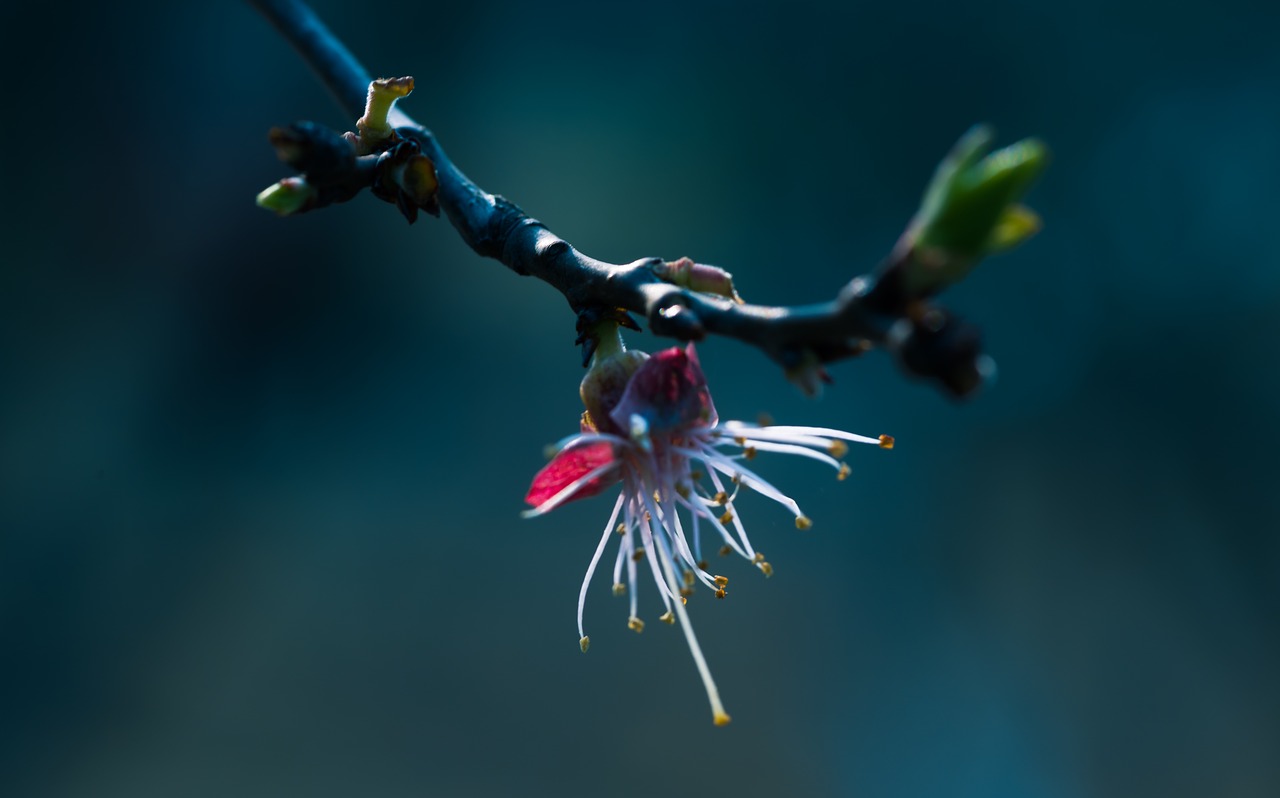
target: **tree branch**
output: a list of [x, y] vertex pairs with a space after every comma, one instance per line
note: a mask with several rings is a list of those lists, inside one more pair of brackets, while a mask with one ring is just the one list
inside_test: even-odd
[[[1016, 202], [1044, 163], [1044, 148], [1030, 139], [983, 158], [991, 134], [981, 127], [970, 133], [940, 167], [921, 209], [891, 254], [873, 272], [856, 277], [831, 301], [796, 308], [735, 303], [732, 291], [722, 297], [674, 283], [670, 264], [652, 256], [624, 264], [605, 263], [580, 252], [510, 201], [481, 190], [456, 167], [430, 131], [393, 107], [389, 118], [399, 135], [434, 164], [437, 181], [435, 200], [467, 244], [478, 254], [498, 260], [518, 274], [536, 277], [559, 290], [580, 318], [623, 310], [643, 315], [653, 333], [682, 340], [699, 340], [711, 333], [737, 339], [761, 349], [807, 391], [827, 379], [823, 365], [879, 347], [889, 350], [907, 373], [933, 380], [955, 397], [979, 387], [991, 361], [982, 354], [978, 329], [929, 302], [933, 295], [965, 275], [980, 257], [1018, 243], [1035, 231], [1037, 219]], [[249, 0], [293, 45], [351, 117], [360, 115], [373, 91], [369, 75], [350, 52], [301, 0]], [[375, 171], [365, 158], [350, 161], [368, 185]], [[354, 172], [342, 177], [340, 202], [348, 192]]]

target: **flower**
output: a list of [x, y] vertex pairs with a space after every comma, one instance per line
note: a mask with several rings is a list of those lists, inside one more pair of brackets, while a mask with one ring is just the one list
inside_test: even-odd
[[666, 611], [659, 620], [672, 624], [679, 621], [704, 684], [717, 726], [730, 722], [684, 607], [699, 583], [720, 598], [726, 597], [728, 578], [708, 572], [700, 535], [707, 527], [721, 542], [721, 554], [738, 553], [769, 577], [773, 566], [751, 544], [734, 502], [743, 487], [776, 501], [794, 515], [797, 528], [808, 529], [812, 523], [795, 502], [744, 464], [763, 452], [799, 455], [830, 465], [842, 481], [850, 470], [840, 459], [853, 441], [892, 449], [892, 437], [873, 438], [827, 428], [750, 424], [737, 421], [720, 422], [694, 348], [670, 348], [650, 357], [616, 346], [609, 353], [599, 351], [580, 391], [587, 410], [582, 416], [581, 431], [553, 446], [554, 457], [534, 478], [525, 500], [533, 507], [525, 517], [543, 515], [565, 503], [598, 494], [621, 482], [621, 489], [580, 588], [577, 616], [581, 650], [586, 653], [590, 640], [582, 629], [586, 591], [611, 537], [620, 536], [613, 572], [614, 594], [630, 593], [629, 627], [638, 633], [645, 628], [637, 609], [637, 575], [646, 561]]

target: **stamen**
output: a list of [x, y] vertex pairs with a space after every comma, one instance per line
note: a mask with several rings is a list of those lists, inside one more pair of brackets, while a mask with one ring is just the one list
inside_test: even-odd
[[[587, 589], [611, 534], [612, 529], [622, 508], [626, 493], [620, 493], [609, 519], [605, 526], [603, 535], [592, 557], [580, 588], [577, 617], [579, 634], [582, 639], [587, 640], [583, 628], [583, 616]], [[583, 652], [587, 651], [584, 643]]]
[[[725, 711], [720, 699], [719, 694], [693, 630], [683, 600], [674, 606], [680, 623], [708, 696], [713, 715], [713, 722], [717, 725], [724, 725], [729, 722], [729, 717]], [[671, 587], [675, 587], [675, 578], [671, 554], [664, 541], [659, 540], [660, 545], [658, 554]]]
[[726, 556], [730, 555], [733, 551], [731, 546], [726, 545], [721, 547], [719, 551], [719, 556]]
[[[645, 551], [643, 547], [637, 547], [635, 551], [632, 553], [631, 557], [634, 562], [639, 562], [643, 559], [645, 555]], [[798, 526], [798, 520], [797, 523]]]
[[675, 622], [675, 618], [672, 611], [669, 610], [661, 616], [660, 616], [659, 620], [672, 626]]
[[727, 595], [727, 591], [723, 588], [717, 588], [715, 592], [715, 597], [718, 599], [724, 599]]
[[767, 562], [760, 562], [757, 567], [759, 568], [766, 578], [773, 576], [773, 568], [771, 564]]
[[686, 587], [693, 587], [696, 582], [695, 574], [691, 571], [683, 571], [683, 581]]
[[725, 491], [718, 491], [713, 498], [713, 504], [722, 506], [727, 503], [729, 497]]
[[613, 584], [612, 589], [613, 595], [618, 596], [623, 596], [626, 592], [626, 585], [622, 583], [618, 582]]
[[638, 633], [642, 633], [645, 625], [643, 621], [637, 617], [631, 616], [628, 620], [627, 624], [628, 628]]
[[765, 558], [763, 552], [756, 552], [756, 553], [753, 559], [753, 563], [760, 563], [764, 562]]
[[879, 444], [881, 448], [888, 449], [894, 449], [895, 440], [892, 436], [886, 435], [881, 435], [879, 438]]
[[727, 524], [732, 522], [734, 517], [732, 513], [726, 511], [725, 513], [721, 515], [719, 520], [723, 524]]
[[837, 478], [840, 482], [844, 480], [851, 474], [851, 470], [847, 464], [841, 462], [840, 468], [837, 474]]
[[800, 530], [809, 530], [812, 526], [812, 520], [805, 516], [801, 515], [796, 517], [795, 524], [796, 528]]
[[709, 568], [709, 563], [705, 560], [698, 560], [697, 566], [700, 570], [705, 571]]
[[717, 587], [722, 588], [726, 587], [729, 581], [727, 577], [717, 575], [713, 577], [715, 583]]
[[848, 451], [848, 445], [844, 442], [840, 440], [833, 440], [828, 446], [828, 451], [834, 458], [842, 458]]
[[580, 639], [580, 648], [583, 654], [587, 653], [590, 644], [590, 640], [588, 636], [582, 636]]
[[756, 447], [752, 446], [744, 448], [743, 455], [747, 460], [753, 460], [757, 456], [758, 452]]
[[690, 473], [690, 479], [695, 482], [701, 481], [705, 476], [703, 472], [699, 470], [692, 470]]

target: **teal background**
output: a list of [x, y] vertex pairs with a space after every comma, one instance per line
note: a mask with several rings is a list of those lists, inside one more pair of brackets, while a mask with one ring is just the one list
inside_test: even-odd
[[[267, 128], [301, 118], [350, 127], [295, 54], [244, 3], [6, 4], [0, 11], [0, 61], [8, 100], [0, 172], [0, 789], [11, 796], [466, 796], [655, 795], [1172, 797], [1280, 795], [1280, 523], [1275, 322], [1279, 309], [1280, 13], [1234, 2], [1120, 3], [1046, 3], [317, 3], [318, 10], [376, 74], [416, 76], [405, 110], [432, 127], [456, 162], [485, 188], [508, 196], [587, 253], [614, 261], [686, 255], [730, 269], [748, 301], [794, 304], [828, 298], [892, 247], [940, 156], [972, 122], [993, 122], [1003, 143], [1033, 133], [1050, 142], [1055, 162], [1029, 199], [1047, 225], [1025, 248], [984, 264], [944, 302], [983, 327], [1000, 379], [962, 405], [903, 378], [881, 352], [832, 369], [836, 382], [818, 402], [802, 398], [760, 353], [726, 340], [699, 348], [721, 414], [896, 435], [895, 451], [854, 448], [843, 484], [815, 463], [772, 457], [759, 465], [816, 520], [805, 534], [768, 501], [743, 503], [753, 541], [777, 568], [772, 581], [730, 561], [731, 598], [689, 604], [734, 724], [714, 729], [681, 634], [660, 624], [654, 592], [641, 594], [649, 629], [635, 637], [604, 575], [588, 597], [589, 656], [578, 653], [574, 614], [578, 585], [611, 504], [604, 496], [529, 522], [517, 517], [544, 445], [576, 429], [579, 368], [572, 314], [554, 290], [471, 255], [448, 225], [428, 218], [413, 227], [373, 198], [285, 221], [254, 208], [253, 195], [285, 174], [265, 140]], [[668, 342], [633, 334], [631, 344], [653, 350]]]

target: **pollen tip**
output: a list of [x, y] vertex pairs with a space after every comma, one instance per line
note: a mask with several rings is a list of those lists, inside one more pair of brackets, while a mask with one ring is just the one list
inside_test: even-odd
[[639, 633], [643, 632], [645, 624], [642, 620], [634, 616], [630, 616], [627, 623], [628, 628], [639, 634]]
[[752, 562], [757, 564], [761, 563], [765, 561], [765, 557], [763, 553], [756, 551], [752, 559]]
[[583, 636], [580, 640], [580, 647], [581, 651], [585, 654], [589, 650], [590, 641], [589, 636]]
[[716, 599], [724, 599], [727, 595], [727, 591], [722, 587], [716, 589], [715, 594]]
[[682, 605], [687, 605], [687, 597], [686, 597], [682, 595], [680, 598]]
[[844, 456], [848, 451], [848, 445], [843, 441], [837, 439], [831, 441], [828, 447], [828, 451], [832, 457], [839, 458]]
[[715, 726], [727, 726], [731, 721], [730, 715], [722, 711], [714, 713], [713, 722]]
[[743, 452], [745, 459], [749, 460], [753, 460], [758, 453], [756, 447], [746, 447]]
[[695, 470], [690, 471], [690, 479], [696, 482], [701, 481], [704, 477], [703, 471]]
[[795, 524], [796, 528], [800, 530], [806, 530], [812, 528], [812, 520], [805, 516], [801, 515], [796, 517]]
[[612, 591], [615, 596], [621, 596], [625, 594], [626, 590], [626, 585], [622, 583], [615, 583], [612, 587]]
[[840, 481], [844, 481], [851, 474], [851, 470], [847, 464], [841, 463], [838, 471], [837, 478]]
[[670, 609], [661, 616], [660, 616], [659, 620], [670, 625], [675, 624], [675, 617], [672, 611]]
[[893, 449], [895, 444], [895, 440], [892, 436], [886, 435], [879, 435], [879, 444], [882, 449]]
[[631, 556], [633, 561], [639, 562], [643, 559], [645, 555], [645, 551], [643, 547], [637, 547], [633, 554]]
[[727, 577], [719, 575], [713, 576], [713, 580], [717, 587], [726, 587], [729, 581]]
[[761, 412], [757, 417], [757, 422], [758, 426], [763, 427], [773, 426], [774, 422], [773, 416], [766, 412]]
[[721, 524], [730, 524], [733, 520], [733, 515], [729, 512], [725, 512], [720, 516], [719, 520]]
[[706, 571], [709, 567], [709, 563], [705, 560], [700, 560], [697, 564], [698, 569], [702, 571]]
[[626, 523], [619, 523], [616, 528], [617, 534], [622, 535], [626, 533]]
[[727, 501], [728, 499], [728, 494], [723, 491], [718, 491], [713, 498], [713, 502], [714, 504], [723, 506]]
[[686, 598], [693, 595], [695, 591], [692, 587], [683, 587], [678, 590], [681, 597]]
[[719, 556], [728, 556], [733, 550], [731, 546], [726, 545], [719, 548]]
[[759, 563], [758, 567], [763, 574], [767, 578], [773, 576], [773, 566], [768, 562], [767, 561]]

